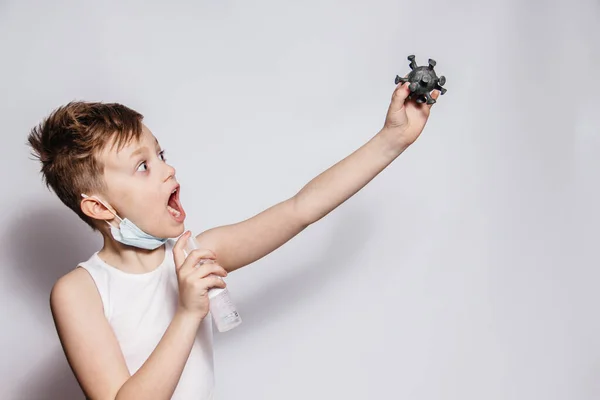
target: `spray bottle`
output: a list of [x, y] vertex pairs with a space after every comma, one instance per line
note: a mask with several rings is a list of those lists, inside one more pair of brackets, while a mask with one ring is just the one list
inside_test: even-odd
[[[216, 326], [219, 332], [226, 332], [236, 327], [241, 324], [242, 320], [236, 308], [231, 299], [227, 288], [213, 288], [208, 290], [208, 295], [210, 303], [210, 313], [211, 313]], [[191, 251], [198, 248], [194, 235], [191, 235], [187, 242], [185, 250], [186, 256], [187, 257]], [[201, 260], [201, 264], [205, 262], [212, 262], [212, 260]]]

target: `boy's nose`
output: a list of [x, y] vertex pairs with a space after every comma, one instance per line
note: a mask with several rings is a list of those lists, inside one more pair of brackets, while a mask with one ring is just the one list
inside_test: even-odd
[[176, 171], [174, 167], [168, 164], [164, 164], [166, 165], [166, 173], [167, 175], [165, 181], [171, 178], [174, 178], [176, 173]]

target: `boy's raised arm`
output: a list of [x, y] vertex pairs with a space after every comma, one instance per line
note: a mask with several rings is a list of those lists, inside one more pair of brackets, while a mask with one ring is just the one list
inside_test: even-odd
[[[232, 271], [258, 260], [284, 244], [307, 227], [325, 216], [360, 190], [384, 169], [419, 137], [429, 117], [431, 106], [410, 101], [406, 101], [409, 94], [408, 83], [397, 87], [393, 94], [384, 125], [380, 132], [369, 141], [354, 152], [312, 180], [293, 197], [273, 206], [244, 221], [207, 230], [196, 237], [201, 247], [212, 249], [216, 254], [220, 264], [228, 271]], [[435, 99], [440, 95], [435, 90], [431, 97]]]

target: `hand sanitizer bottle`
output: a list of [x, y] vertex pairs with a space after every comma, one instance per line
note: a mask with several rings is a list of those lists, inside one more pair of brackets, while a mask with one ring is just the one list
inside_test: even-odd
[[[208, 295], [210, 302], [210, 312], [217, 328], [219, 332], [226, 332], [236, 327], [241, 324], [242, 320], [236, 308], [231, 299], [227, 288], [213, 288], [208, 290]], [[191, 235], [187, 242], [186, 251], [186, 257], [193, 250], [199, 248], [194, 236], [195, 235]], [[208, 261], [212, 262], [212, 260], [204, 260]]]

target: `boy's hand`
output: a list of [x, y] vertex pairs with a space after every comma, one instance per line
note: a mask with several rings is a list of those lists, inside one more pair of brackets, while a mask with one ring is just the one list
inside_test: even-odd
[[[424, 103], [420, 104], [413, 100], [406, 100], [410, 92], [408, 87], [410, 83], [407, 82], [403, 84], [399, 84], [393, 94], [391, 102], [387, 114], [383, 130], [386, 131], [387, 135], [393, 142], [401, 147], [408, 147], [417, 139], [423, 130], [428, 119], [432, 105]], [[434, 90], [431, 96], [434, 100], [439, 97], [439, 91]]]
[[208, 314], [210, 302], [208, 296], [208, 290], [212, 288], [225, 288], [226, 284], [220, 277], [227, 277], [227, 272], [215, 260], [215, 255], [212, 251], [197, 249], [190, 252], [186, 258], [183, 250], [190, 236], [190, 232], [186, 232], [177, 241], [173, 249], [179, 287], [179, 306], [181, 310], [194, 316], [203, 319]]

